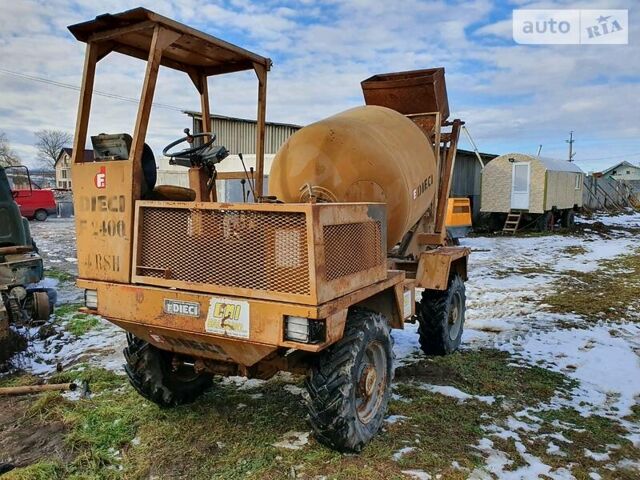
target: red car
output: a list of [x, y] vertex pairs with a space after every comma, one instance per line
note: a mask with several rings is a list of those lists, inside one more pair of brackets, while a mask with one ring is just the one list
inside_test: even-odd
[[34, 189], [19, 189], [13, 191], [14, 198], [19, 207], [21, 215], [29, 219], [34, 219], [40, 221], [46, 220], [49, 215], [57, 213], [55, 198], [52, 190], [32, 188]]

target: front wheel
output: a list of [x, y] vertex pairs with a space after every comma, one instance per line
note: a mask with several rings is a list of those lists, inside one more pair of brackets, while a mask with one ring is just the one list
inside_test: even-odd
[[424, 353], [428, 355], [445, 355], [453, 353], [459, 348], [463, 332], [466, 306], [466, 295], [464, 282], [460, 276], [456, 274], [451, 279], [446, 291], [426, 290], [422, 293], [422, 298], [417, 307], [419, 326], [418, 330], [419, 342]]
[[320, 354], [317, 362], [312, 368], [307, 381], [309, 419], [319, 441], [331, 448], [341, 451], [360, 451], [372, 438], [377, 432], [382, 424], [391, 394], [391, 385], [394, 373], [393, 364], [393, 347], [388, 324], [384, 316], [364, 309], [354, 309], [349, 312], [343, 338]]
[[47, 210], [40, 209], [36, 211], [34, 217], [37, 221], [45, 221], [48, 217], [48, 213], [45, 211]]
[[212, 375], [205, 373], [198, 373], [191, 367], [187, 365], [173, 365], [173, 354], [159, 349], [145, 341], [127, 333], [127, 345], [123, 352], [126, 360], [125, 369], [131, 383], [138, 393], [147, 399], [163, 407], [171, 407], [192, 402], [209, 388], [212, 382]]

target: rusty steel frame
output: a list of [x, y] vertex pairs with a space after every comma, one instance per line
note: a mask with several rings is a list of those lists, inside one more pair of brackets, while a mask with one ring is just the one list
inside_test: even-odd
[[[439, 210], [446, 206], [461, 121], [454, 121], [452, 134], [440, 134], [440, 115], [436, 114], [432, 140], [435, 144], [439, 170], [439, 196], [433, 212], [437, 221], [435, 230], [425, 229], [426, 220], [411, 232], [415, 263], [391, 260], [385, 266], [384, 247], [380, 264], [348, 275], [349, 279], [326, 281], [329, 269], [325, 251], [324, 227], [381, 219], [374, 204], [263, 204], [264, 153], [267, 76], [272, 61], [143, 9], [136, 9], [119, 15], [98, 17], [93, 21], [69, 27], [76, 38], [87, 43], [72, 156], [72, 170], [78, 251], [78, 287], [97, 291], [99, 314], [159, 348], [195, 357], [197, 369], [267, 376], [279, 368], [295, 370], [305, 366], [305, 356], [321, 351], [342, 338], [349, 307], [358, 305], [384, 312], [392, 328], [403, 328], [404, 320], [415, 313], [415, 287], [447, 289], [446, 281], [453, 268], [466, 278], [466, 249], [426, 248], [443, 244], [444, 216]], [[142, 201], [143, 179], [141, 160], [160, 65], [186, 72], [200, 95], [204, 131], [211, 131], [208, 76], [244, 70], [254, 70], [258, 80], [255, 189], [258, 203], [229, 204], [217, 202], [215, 187], [210, 192], [204, 168], [192, 168], [189, 172], [190, 187], [195, 193], [195, 202]], [[195, 215], [195, 230], [204, 219], [203, 214], [216, 211], [271, 212], [303, 212], [307, 217], [306, 239], [309, 258], [309, 278], [313, 288], [307, 297], [250, 289], [176, 281], [166, 269], [162, 278], [151, 279], [139, 273], [141, 213], [144, 208], [185, 210]], [[146, 69], [129, 158], [125, 160], [85, 162], [80, 154], [85, 147], [97, 62], [114, 51], [146, 60]], [[219, 294], [249, 304], [249, 332], [246, 338], [229, 337], [206, 330], [205, 323], [211, 303]], [[285, 315], [295, 316], [324, 322], [326, 335], [323, 341], [308, 344], [286, 340], [284, 336]], [[199, 305], [197, 317], [165, 312], [162, 305], [168, 299]], [[384, 236], [387, 220], [382, 218]]]

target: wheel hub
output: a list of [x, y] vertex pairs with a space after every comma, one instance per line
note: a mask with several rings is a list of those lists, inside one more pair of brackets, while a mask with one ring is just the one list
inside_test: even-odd
[[374, 367], [368, 364], [365, 368], [362, 374], [360, 382], [360, 387], [361, 391], [364, 396], [369, 397], [372, 395], [377, 379], [377, 375], [376, 371]]
[[377, 341], [373, 341], [365, 348], [365, 356], [357, 378], [356, 389], [356, 409], [359, 420], [365, 424], [369, 423], [375, 416], [383, 402], [385, 390], [387, 386], [387, 358], [383, 345]]
[[449, 336], [451, 340], [455, 340], [457, 337], [461, 328], [462, 320], [461, 315], [462, 305], [462, 299], [457, 292], [452, 299], [448, 321], [449, 325]]

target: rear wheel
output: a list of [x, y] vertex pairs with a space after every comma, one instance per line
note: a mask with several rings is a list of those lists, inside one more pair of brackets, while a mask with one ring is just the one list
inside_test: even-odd
[[537, 230], [540, 232], [552, 231], [555, 224], [556, 219], [554, 213], [551, 211], [547, 211], [540, 215], [537, 220], [536, 223]]
[[562, 226], [565, 228], [573, 228], [575, 225], [575, 213], [572, 209], [568, 209], [563, 212], [562, 219]]
[[367, 310], [355, 309], [349, 313], [343, 338], [320, 354], [317, 362], [306, 381], [310, 422], [319, 441], [332, 448], [342, 451], [360, 451], [378, 431], [383, 421], [391, 393], [391, 384], [393, 377], [393, 358], [392, 340], [387, 322], [384, 316]]
[[35, 212], [34, 217], [37, 221], [45, 221], [48, 217], [48, 212], [47, 214], [46, 210], [40, 209]]
[[192, 402], [209, 388], [212, 382], [212, 375], [205, 373], [198, 373], [190, 366], [182, 364], [174, 367], [173, 361], [174, 354], [159, 349], [145, 341], [127, 333], [128, 346], [123, 351], [126, 361], [125, 370], [133, 387], [145, 398], [163, 407], [171, 407]]
[[420, 347], [428, 355], [446, 355], [454, 352], [460, 347], [464, 324], [466, 296], [464, 283], [461, 277], [456, 274], [451, 279], [446, 291], [425, 290], [417, 307], [419, 326], [418, 330]]

